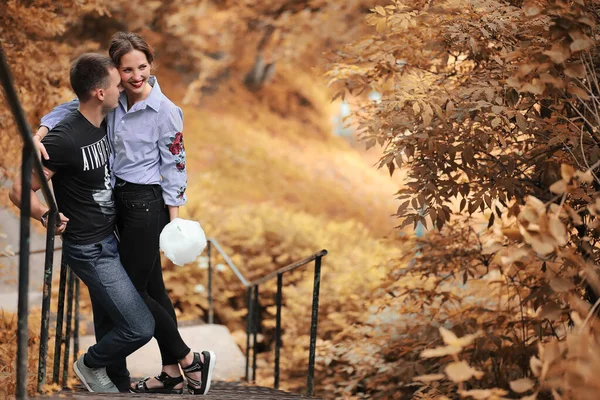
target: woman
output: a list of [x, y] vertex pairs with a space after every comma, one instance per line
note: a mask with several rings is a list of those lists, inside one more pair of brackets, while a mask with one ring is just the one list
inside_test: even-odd
[[[138, 34], [118, 32], [110, 39], [109, 54], [119, 69], [123, 88], [118, 107], [107, 116], [107, 127], [112, 149], [112, 170], [114, 177], [114, 191], [118, 215], [119, 250], [122, 263], [130, 278], [149, 308], [156, 322], [155, 334], [161, 353], [163, 367], [160, 375], [140, 381], [130, 387], [129, 376], [124, 359], [106, 370], [120, 390], [151, 393], [183, 393], [183, 379], [179, 369], [180, 365], [187, 379], [188, 389], [192, 394], [207, 394], [216, 360], [214, 352], [204, 351], [200, 354], [191, 351], [178, 332], [175, 311], [164, 286], [159, 249], [159, 235], [165, 225], [178, 216], [179, 208], [186, 203], [185, 193], [187, 180], [182, 132], [183, 128], [183, 115], [181, 110], [162, 93], [156, 77], [150, 75], [154, 54], [152, 49]], [[40, 130], [34, 135], [40, 139], [69, 113], [78, 108], [78, 102], [74, 101], [58, 106], [42, 119]], [[97, 338], [110, 329], [111, 321], [100, 317], [94, 320]], [[37, 142], [38, 147], [43, 156], [48, 157], [42, 144]], [[105, 313], [98, 309], [100, 316]]]

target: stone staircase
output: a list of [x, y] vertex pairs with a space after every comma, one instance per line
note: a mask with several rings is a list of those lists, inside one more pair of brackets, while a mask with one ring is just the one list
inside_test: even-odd
[[[245, 357], [231, 335], [227, 327], [220, 325], [195, 325], [180, 327], [179, 331], [185, 343], [195, 351], [210, 350], [214, 351], [217, 356], [217, 362], [213, 376], [213, 380], [224, 381], [238, 381], [245, 376]], [[161, 359], [157, 343], [154, 337], [150, 342], [128, 357], [127, 364], [131, 376], [136, 377], [154, 376], [160, 373]], [[95, 337], [93, 335], [80, 337], [80, 352], [85, 352], [87, 348], [96, 342]]]
[[[44, 395], [42, 398], [56, 400], [62, 399], [85, 400], [126, 399], [183, 399], [187, 400], [196, 399], [231, 400], [267, 400], [280, 399], [284, 400], [291, 399], [306, 399], [308, 398], [298, 394], [294, 394], [283, 391], [265, 387], [249, 386], [233, 382], [213, 382], [210, 390], [208, 394], [202, 396], [185, 394], [181, 395], [138, 394], [97, 394], [84, 392], [83, 388], [79, 388], [72, 392], [63, 392], [49, 397]], [[314, 396], [310, 399], [317, 399]]]
[[[296, 399], [306, 399], [305, 396], [265, 387], [254, 386], [240, 382], [245, 374], [245, 357], [238, 346], [227, 328], [222, 325], [207, 325], [180, 326], [180, 332], [186, 344], [195, 350], [211, 349], [217, 354], [217, 362], [210, 391], [207, 395], [202, 396], [203, 399], [235, 400]], [[154, 376], [160, 371], [161, 359], [156, 339], [152, 340], [127, 358], [127, 365], [132, 377]], [[42, 396], [42, 398], [55, 400], [66, 399], [96, 400], [117, 398], [154, 399], [198, 399], [197, 395], [184, 394], [180, 395], [142, 394], [105, 394], [89, 393], [82, 385], [78, 385], [72, 390], [65, 390], [50, 396]], [[95, 343], [94, 335], [88, 335], [80, 338], [80, 348], [82, 352], [89, 346]]]

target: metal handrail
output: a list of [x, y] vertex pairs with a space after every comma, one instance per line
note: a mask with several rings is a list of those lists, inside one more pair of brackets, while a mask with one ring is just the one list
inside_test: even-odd
[[323, 257], [323, 256], [327, 255], [327, 251], [323, 249], [323, 250], [313, 254], [312, 255], [294, 263], [283, 267], [274, 272], [269, 274], [262, 278], [260, 278], [252, 282], [249, 286], [253, 286], [261, 284], [278, 276], [286, 272], [292, 271], [314, 260], [319, 257]]
[[48, 251], [54, 248], [54, 227], [57, 223], [58, 209], [55, 199], [46, 180], [42, 178], [44, 174], [40, 159], [35, 154], [35, 148], [30, 129], [13, 83], [11, 73], [0, 41], [0, 79], [18, 129], [23, 140], [21, 178], [21, 197], [19, 261], [18, 319], [16, 399], [23, 399], [27, 397], [26, 388], [27, 383], [28, 321], [29, 250], [30, 226], [30, 194], [33, 169], [39, 175], [42, 191], [50, 210], [48, 218], [46, 241], [44, 282], [42, 306], [42, 316], [40, 338], [40, 364], [38, 370], [38, 392], [45, 382], [45, 362], [43, 368], [41, 360], [46, 358], [48, 346], [49, 317], [53, 256], [55, 251]]
[[276, 334], [274, 377], [274, 388], [279, 389], [281, 334], [281, 319], [283, 274], [292, 271], [315, 260], [315, 265], [311, 319], [311, 330], [309, 350], [309, 359], [307, 383], [307, 397], [312, 397], [314, 390], [314, 368], [316, 352], [316, 340], [318, 321], [318, 312], [321, 266], [321, 258], [327, 255], [327, 250], [322, 250], [310, 256], [281, 268], [259, 279], [249, 282], [234, 264], [214, 238], [207, 238], [208, 267], [208, 292], [209, 308], [208, 323], [213, 324], [214, 316], [212, 292], [212, 247], [214, 246], [247, 290], [247, 305], [248, 309], [247, 321], [246, 356], [245, 380], [249, 382], [249, 370], [250, 340], [253, 336], [252, 345], [252, 382], [256, 377], [256, 350], [257, 336], [259, 325], [259, 285], [277, 277], [276, 311]]
[[231, 260], [230, 258], [224, 251], [216, 239], [212, 238], [207, 238], [207, 250], [209, 257], [209, 267], [210, 265], [210, 255], [211, 245], [215, 245], [214, 246], [225, 261], [238, 278], [242, 284], [246, 287], [250, 287], [250, 283], [247, 280]]

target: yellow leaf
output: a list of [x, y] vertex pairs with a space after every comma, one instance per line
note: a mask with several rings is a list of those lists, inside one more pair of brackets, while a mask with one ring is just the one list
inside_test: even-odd
[[448, 117], [452, 117], [454, 113], [455, 109], [454, 104], [452, 101], [448, 101], [447, 105], [446, 106], [446, 116]]
[[586, 183], [590, 183], [594, 180], [591, 170], [583, 171], [579, 171], [579, 170], [575, 172], [575, 177], [576, 177], [582, 182]]
[[375, 11], [379, 14], [383, 16], [386, 16], [386, 12], [384, 8], [382, 6], [378, 5], [375, 7]]
[[559, 180], [551, 185], [549, 189], [552, 193], [559, 194], [563, 194], [567, 189], [567, 183], [563, 180]]
[[568, 182], [572, 178], [575, 173], [575, 171], [573, 167], [567, 164], [561, 164], [561, 175], [563, 179], [564, 180]]
[[549, 223], [549, 230], [553, 237], [555, 238], [558, 245], [562, 246], [566, 245], [568, 241], [567, 236], [567, 231], [563, 223], [557, 218], [550, 218]]
[[527, 378], [524, 378], [513, 381], [510, 382], [510, 389], [517, 393], [523, 393], [530, 390], [534, 388], [534, 382], [531, 380]]
[[427, 375], [423, 375], [419, 376], [413, 378], [414, 381], [426, 382], [430, 382], [440, 380], [445, 378], [445, 374], [431, 374]]
[[542, 7], [541, 9], [540, 5], [535, 2], [531, 1], [528, 1], [524, 6], [525, 15], [533, 17], [541, 13], [542, 11]]
[[418, 115], [420, 113], [421, 109], [418, 103], [419, 102], [414, 102], [413, 105], [413, 110], [415, 115]]
[[555, 247], [552, 238], [548, 235], [541, 235], [537, 233], [533, 232], [528, 232], [524, 229], [522, 229], [521, 232], [524, 237], [526, 243], [530, 244], [535, 252], [541, 255], [547, 255], [553, 252]]
[[446, 345], [452, 345], [458, 341], [458, 337], [451, 331], [443, 327], [440, 327], [439, 330], [443, 340]]
[[442, 357], [444, 356], [458, 354], [462, 349], [461, 347], [451, 346], [447, 346], [443, 347], [439, 347], [432, 349], [427, 349], [422, 352], [421, 355], [422, 358], [427, 358]]
[[445, 372], [452, 381], [457, 382], [463, 382], [475, 377], [477, 380], [483, 376], [483, 372], [477, 370], [468, 365], [465, 361], [460, 361], [451, 363], [445, 368]]
[[533, 355], [530, 359], [530, 368], [533, 373], [536, 377], [540, 376], [542, 370], [543, 364], [540, 359], [534, 356]]
[[440, 333], [443, 339], [444, 343], [450, 346], [463, 348], [470, 345], [477, 337], [481, 336], [482, 332], [480, 331], [473, 334], [469, 334], [459, 338], [452, 332], [440, 326]]
[[432, 113], [426, 111], [422, 114], [423, 120], [423, 124], [425, 128], [429, 126], [431, 123], [433, 115]]
[[500, 250], [504, 247], [502, 243], [494, 240], [495, 241], [488, 242], [483, 248], [481, 252], [482, 255], [488, 255], [493, 254]]

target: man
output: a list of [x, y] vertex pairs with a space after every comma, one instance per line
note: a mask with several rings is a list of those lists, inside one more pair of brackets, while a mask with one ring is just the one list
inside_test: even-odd
[[[52, 181], [58, 207], [60, 211], [60, 224], [56, 229], [57, 234], [63, 233], [63, 257], [71, 269], [88, 287], [94, 310], [102, 310], [103, 316], [108, 315], [112, 321], [112, 330], [100, 333], [96, 332], [97, 343], [89, 348], [74, 364], [74, 371], [90, 392], [118, 392], [117, 388], [107, 375], [106, 368], [127, 356], [148, 342], [154, 334], [154, 319], [124, 270], [119, 258], [114, 230], [116, 212], [112, 190], [110, 183], [109, 160], [110, 151], [104, 119], [108, 113], [117, 107], [120, 93], [120, 77], [111, 58], [87, 52], [71, 64], [70, 83], [80, 102], [79, 109], [69, 115], [47, 134], [43, 141], [50, 158], [43, 161], [45, 178]], [[47, 224], [48, 208], [38, 200], [35, 192], [42, 186], [34, 172], [31, 195], [31, 216]], [[15, 205], [20, 206], [21, 184], [15, 181], [10, 193], [10, 199]]]

